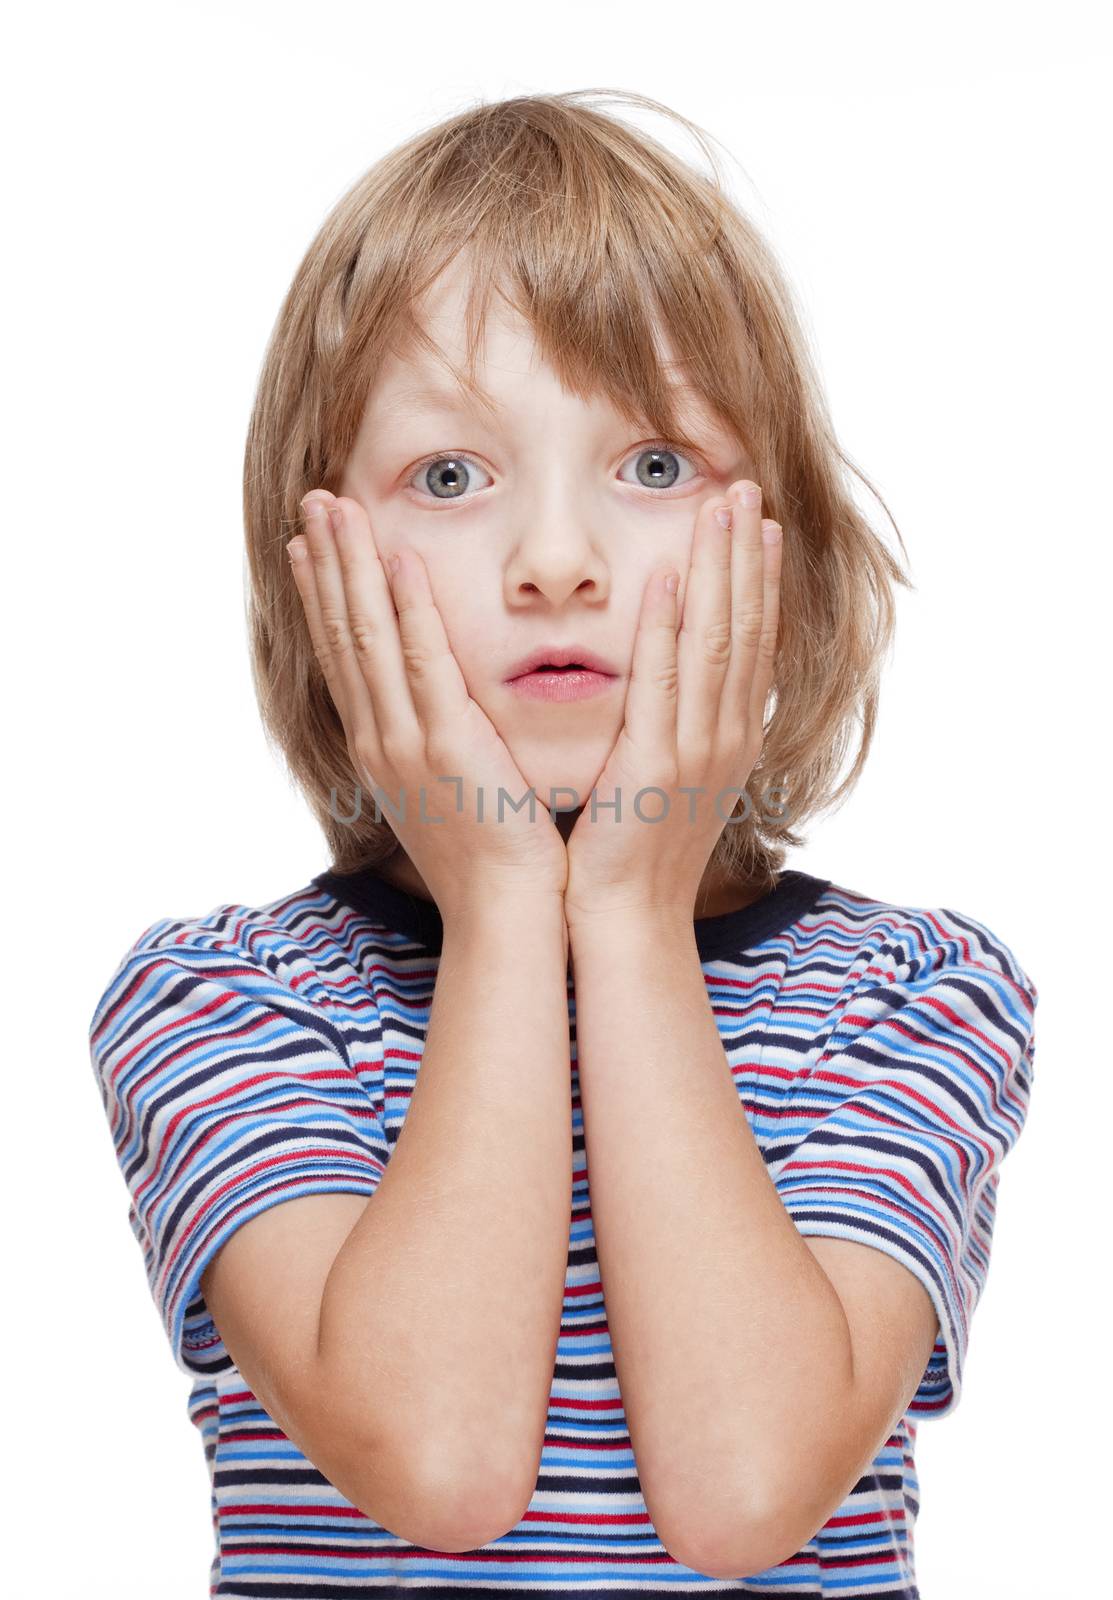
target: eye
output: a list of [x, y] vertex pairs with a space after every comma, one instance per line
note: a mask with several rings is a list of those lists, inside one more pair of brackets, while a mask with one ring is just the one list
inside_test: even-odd
[[449, 454], [429, 458], [419, 464], [408, 481], [409, 485], [417, 488], [420, 482], [433, 497], [444, 500], [463, 498], [476, 472], [488, 476], [472, 458], [461, 454]]
[[694, 467], [697, 476], [702, 469], [696, 458], [688, 453], [675, 450], [663, 441], [640, 448], [629, 460], [633, 461], [639, 485], [650, 489], [667, 490], [675, 486], [679, 477], [679, 463], [685, 462]]
[[[473, 458], [460, 452], [431, 457], [420, 462], [407, 482], [419, 492], [427, 491], [428, 496], [444, 501], [464, 498], [477, 473], [491, 482], [489, 475]], [[633, 461], [639, 485], [650, 490], [667, 491], [691, 479], [681, 477], [681, 464], [686, 462], [693, 471], [691, 475], [698, 476], [703, 469], [702, 463], [691, 453], [677, 450], [662, 441], [642, 447], [627, 460]]]

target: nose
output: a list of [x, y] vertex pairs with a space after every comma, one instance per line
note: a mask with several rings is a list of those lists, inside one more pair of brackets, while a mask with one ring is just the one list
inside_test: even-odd
[[581, 591], [584, 599], [598, 601], [605, 598], [609, 589], [609, 570], [591, 537], [589, 512], [574, 496], [555, 486], [551, 492], [531, 496], [531, 504], [521, 512], [520, 529], [504, 577], [510, 602], [519, 604], [532, 596], [540, 595], [556, 608], [573, 595]]

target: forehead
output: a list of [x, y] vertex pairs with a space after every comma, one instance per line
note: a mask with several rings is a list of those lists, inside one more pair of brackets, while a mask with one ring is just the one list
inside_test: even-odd
[[[472, 420], [479, 418], [498, 424], [513, 426], [516, 414], [521, 412], [521, 389], [517, 388], [503, 400], [483, 383], [482, 371], [475, 394], [449, 372], [427, 364], [400, 364], [392, 376], [375, 387], [369, 410], [378, 423], [396, 424], [407, 417], [425, 416]], [[674, 395], [682, 427], [697, 438], [733, 446], [737, 443], [729, 429], [716, 417], [701, 396], [678, 374], [665, 378]], [[612, 412], [616, 419], [621, 415], [604, 393], [598, 392], [586, 403], [600, 413]], [[543, 413], [544, 396], [538, 398]]]
[[[504, 421], [512, 421], [516, 402], [522, 399], [522, 385], [537, 375], [543, 361], [535, 349], [533, 366], [516, 365], [511, 372], [503, 365], [489, 363], [481, 350], [474, 385], [455, 373], [447, 363], [419, 355], [393, 357], [374, 386], [370, 408], [377, 416], [394, 418], [404, 414], [422, 413], [472, 418], [478, 414]], [[729, 434], [700, 394], [688, 382], [680, 366], [663, 370], [662, 377], [673, 395], [684, 425], [704, 433]], [[593, 408], [614, 409], [608, 397], [600, 390], [587, 401]], [[557, 381], [551, 370], [546, 376], [549, 383]], [[505, 397], [498, 391], [505, 387]]]
[[[380, 419], [394, 421], [414, 414], [475, 417], [512, 425], [517, 407], [534, 399], [522, 389], [532, 382], [551, 388], [560, 380], [541, 354], [532, 325], [500, 281], [494, 289], [477, 332], [474, 378], [467, 377], [469, 297], [475, 286], [463, 258], [456, 259], [417, 297], [411, 307], [412, 331], [403, 330], [389, 352], [372, 389], [368, 410]], [[714, 436], [733, 442], [733, 437], [688, 378], [687, 363], [679, 359], [667, 331], [656, 318], [651, 322], [654, 357], [660, 380], [668, 389], [682, 427], [698, 437]], [[593, 409], [619, 414], [608, 395], [602, 389], [576, 396]]]

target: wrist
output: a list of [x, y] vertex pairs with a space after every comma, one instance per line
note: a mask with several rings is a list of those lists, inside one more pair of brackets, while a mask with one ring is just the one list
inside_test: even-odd
[[634, 939], [645, 936], [659, 942], [663, 939], [682, 941], [694, 939], [694, 909], [689, 909], [677, 901], [639, 901], [628, 898], [621, 901], [615, 900], [565, 906], [565, 918], [572, 947], [621, 939]]
[[563, 895], [559, 889], [509, 888], [478, 884], [466, 887], [442, 907], [442, 920], [446, 930], [450, 927], [477, 930], [485, 926], [512, 927], [553, 927], [565, 931]]

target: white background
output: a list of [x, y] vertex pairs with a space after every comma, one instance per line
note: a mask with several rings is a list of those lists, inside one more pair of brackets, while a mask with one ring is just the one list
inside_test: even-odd
[[598, 86], [640, 90], [695, 118], [735, 159], [727, 174], [785, 263], [814, 336], [841, 444], [880, 489], [905, 537], [917, 591], [903, 595], [875, 748], [858, 790], [789, 863], [894, 902], [954, 907], [987, 922], [1040, 987], [1033, 1113], [1003, 1172], [992, 1271], [976, 1316], [960, 1410], [920, 1429], [917, 1570], [924, 1600], [1037, 1600], [1097, 1590], [1109, 1576], [1101, 1526], [1108, 1476], [1106, 1133], [1110, 1052], [1103, 1014], [1109, 902], [1107, 792], [1110, 481], [1109, 37], [1097, 6], [686, 4], [303, 5], [214, 3], [26, 7], [7, 33], [4, 292], [9, 810], [6, 1033], [8, 1215], [6, 1453], [24, 1503], [9, 1524], [4, 1564], [15, 1595], [201, 1600], [213, 1541], [202, 1450], [148, 1292], [86, 1046], [94, 1002], [128, 944], [152, 919], [279, 897], [327, 865], [322, 839], [264, 743], [250, 688], [245, 641], [240, 473], [245, 427], [265, 343], [294, 268], [329, 207], [358, 175], [402, 138], [482, 97]]

